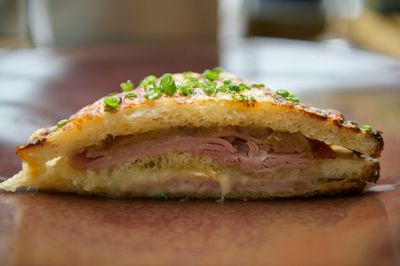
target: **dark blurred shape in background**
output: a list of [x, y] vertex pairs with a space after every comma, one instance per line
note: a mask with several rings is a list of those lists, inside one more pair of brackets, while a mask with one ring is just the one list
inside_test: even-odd
[[[193, 0], [23, 0], [0, 0], [0, 52], [32, 47], [31, 52], [38, 51], [54, 52], [64, 58], [57, 63], [67, 68], [73, 57], [78, 61], [90, 58], [93, 67], [109, 69], [119, 67], [123, 61], [139, 80], [150, 68], [154, 75], [169, 71], [201, 70], [218, 64], [241, 76], [261, 82], [266, 82], [272, 87], [292, 88], [297, 93], [308, 90], [398, 87], [400, 83], [399, 63], [400, 53], [400, 0]], [[3, 56], [0, 73], [22, 73], [17, 60]], [[26, 65], [36, 66], [35, 70], [39, 69], [56, 70], [40, 59], [34, 60], [36, 53], [31, 62], [26, 56]], [[120, 69], [110, 78], [110, 83], [124, 74]]]
[[[259, 36], [317, 41], [340, 38], [346, 41], [351, 45], [386, 54], [400, 59], [400, 0], [349, 0], [345, 1], [339, 0], [258, 0], [238, 1], [220, 0], [227, 7], [234, 5], [241, 6], [240, 11], [237, 15], [237, 20], [242, 22], [240, 27], [236, 27], [236, 32], [240, 32], [241, 37], [250, 37]], [[225, 16], [229, 16], [228, 12], [222, 12]]]
[[[181, 71], [186, 62], [193, 62], [187, 66], [192, 68], [200, 58], [205, 60], [192, 70], [199, 70], [204, 64], [218, 61], [229, 70], [249, 78], [269, 83], [273, 86], [292, 87], [296, 89], [349, 88], [372, 86], [387, 86], [399, 82], [399, 74], [392, 69], [398, 69], [396, 59], [400, 57], [400, 0], [394, 0], [191, 0], [69, 0], [0, 0], [0, 51], [30, 47], [63, 49], [70, 48], [124, 45], [131, 48], [120, 54], [138, 53], [144, 57], [146, 53], [138, 51], [147, 48], [147, 54], [157, 53], [165, 59], [158, 58], [160, 67], [155, 71]], [[170, 47], [175, 47], [182, 53], [168, 53]], [[359, 77], [371, 76], [372, 72], [376, 77], [370, 80]], [[114, 50], [119, 48], [109, 48], [107, 52]], [[155, 58], [148, 59], [156, 64]]]
[[107, 46], [108, 59], [126, 57], [127, 64], [139, 64], [139, 54], [156, 73], [168, 71], [200, 70], [207, 64], [218, 64], [239, 75], [278, 87], [292, 87], [296, 90], [347, 89], [371, 87], [385, 87], [400, 83], [399, 65], [400, 51], [400, 0], [209, 0], [69, 0], [0, 0], [0, 51], [24, 48], [44, 48], [57, 50], [82, 48], [79, 53], [93, 58], [97, 57], [95, 48]]
[[[198, 1], [192, 0], [171, 0], [167, 1], [157, 0], [140, 0], [136, 1], [124, 0], [87, 0], [83, 1], [75, 0], [70, 1], [58, 0], [30, 0], [26, 1], [8, 0], [0, 0], [0, 38], [9, 38], [15, 36], [19, 41], [23, 35], [28, 35], [33, 46], [75, 46], [85, 44], [116, 42], [170, 41], [216, 40], [217, 2], [213, 0]], [[18, 47], [18, 43], [10, 41], [6, 43], [13, 47]], [[28, 28], [29, 32], [22, 30]]]
[[0, 0], [0, 48], [17, 48], [51, 46], [74, 46], [103, 43], [170, 42], [216, 42], [218, 34], [222, 41], [228, 35], [244, 38], [260, 36], [317, 41], [340, 38], [352, 45], [400, 58], [400, 0], [394, 0], [258, 0], [205, 0], [201, 1], [191, 0], [87, 0], [83, 1], [75, 0], [70, 1], [58, 0]]
[[30, 47], [31, 45], [30, 39], [28, 37], [26, 18], [27, 18], [27, 13], [25, 8], [25, 4], [21, 1], [13, 0], [0, 0], [0, 52], [2, 48], [21, 48]]
[[[213, 0], [198, 1], [192, 0], [170, 0], [166, 1], [154, 0], [141, 0], [137, 1], [125, 0], [94, 0], [76, 1], [52, 0], [43, 5], [41, 1], [31, 1], [30, 24], [34, 33], [34, 42], [39, 45], [54, 45], [58, 46], [88, 44], [110, 42], [177, 41], [216, 40], [217, 3]], [[47, 21], [40, 19], [46, 17]], [[41, 31], [46, 31], [43, 35]], [[45, 35], [47, 30], [49, 34]]]
[[325, 27], [325, 17], [323, 8], [320, 0], [251, 0], [246, 2], [249, 10], [249, 18], [247, 32], [247, 36], [264, 36], [299, 39], [312, 40], [316, 39], [323, 31]]

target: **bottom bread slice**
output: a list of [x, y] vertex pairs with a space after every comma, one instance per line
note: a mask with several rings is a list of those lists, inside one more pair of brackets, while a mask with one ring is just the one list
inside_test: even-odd
[[222, 165], [210, 158], [190, 155], [183, 153], [171, 153], [160, 156], [150, 157], [134, 162], [126, 162], [109, 169], [91, 170], [78, 170], [70, 167], [66, 158], [59, 157], [47, 162], [45, 170], [32, 176], [33, 171], [25, 164], [23, 170], [11, 178], [0, 184], [0, 189], [14, 191], [21, 187], [31, 187], [41, 191], [73, 192], [81, 194], [98, 195], [104, 195], [112, 197], [153, 197], [161, 194], [170, 197], [248, 199], [255, 199], [289, 197], [305, 197], [319, 195], [330, 195], [356, 193], [363, 192], [368, 182], [375, 182], [379, 175], [379, 161], [348, 151], [336, 150], [338, 157], [334, 159], [320, 159], [305, 167], [299, 168], [272, 168], [268, 171], [257, 173], [246, 172], [238, 167]]

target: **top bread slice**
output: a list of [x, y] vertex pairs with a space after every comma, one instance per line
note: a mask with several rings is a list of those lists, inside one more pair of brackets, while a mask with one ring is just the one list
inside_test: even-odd
[[[144, 97], [145, 89], [140, 87], [134, 89], [135, 97], [128, 97], [128, 93], [124, 92], [114, 95], [120, 102], [115, 111], [106, 112], [103, 98], [85, 107], [69, 118], [67, 122], [62, 125], [50, 127], [38, 130], [30, 138], [27, 145], [17, 147], [17, 153], [28, 166], [31, 172], [39, 171], [46, 162], [59, 156], [67, 155], [74, 151], [97, 144], [109, 136], [127, 135], [184, 126], [191, 127], [255, 126], [269, 128], [273, 130], [293, 133], [298, 132], [311, 139], [322, 141], [330, 145], [337, 145], [374, 158], [379, 157], [383, 148], [383, 140], [379, 131], [373, 130], [364, 130], [356, 123], [347, 120], [339, 112], [332, 110], [324, 110], [287, 100], [270, 89], [238, 78], [231, 73], [221, 72], [216, 82], [221, 85], [224, 79], [229, 79], [236, 83], [244, 83], [250, 88], [243, 92], [249, 100], [234, 99], [231, 94], [220, 92], [210, 96], [200, 89], [195, 89], [193, 95], [187, 96], [176, 93], [172, 96], [165, 95], [158, 99], [150, 100]], [[184, 74], [179, 73], [172, 75], [178, 85], [185, 80]], [[203, 73], [194, 75], [201, 80], [204, 79]]]

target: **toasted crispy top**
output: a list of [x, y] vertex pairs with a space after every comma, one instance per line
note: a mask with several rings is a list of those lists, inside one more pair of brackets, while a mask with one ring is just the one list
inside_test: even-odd
[[[153, 98], [149, 97], [152, 84], [145, 89], [143, 84], [132, 91], [118, 94], [100, 99], [94, 103], [83, 108], [60, 125], [41, 129], [33, 134], [26, 145], [17, 147], [17, 152], [23, 160], [29, 164], [42, 163], [61, 155], [70, 153], [75, 150], [99, 143], [108, 136], [128, 135], [182, 126], [203, 127], [226, 126], [247, 126], [268, 127], [276, 131], [299, 132], [309, 138], [319, 140], [329, 144], [335, 144], [372, 157], [379, 157], [383, 147], [383, 140], [379, 131], [367, 128], [361, 129], [357, 123], [346, 120], [342, 114], [334, 110], [325, 110], [308, 106], [296, 100], [295, 96], [279, 95], [271, 89], [240, 79], [230, 73], [222, 72], [212, 81], [208, 80], [206, 85], [203, 74], [191, 73], [189, 79], [187, 74], [180, 73], [171, 75], [179, 89], [185, 84], [189, 84], [190, 94], [180, 89], [169, 96], [165, 92]], [[111, 108], [105, 102], [105, 98], [114, 98]], [[191, 83], [191, 79], [199, 82]], [[230, 87], [230, 83], [238, 86]], [[159, 83], [154, 84], [156, 88]]]

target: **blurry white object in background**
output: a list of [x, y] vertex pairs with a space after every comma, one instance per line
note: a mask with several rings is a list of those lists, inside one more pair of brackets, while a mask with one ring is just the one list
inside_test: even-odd
[[251, 38], [229, 42], [225, 42], [220, 51], [221, 65], [228, 70], [248, 79], [265, 83], [274, 89], [287, 88], [296, 93], [320, 90], [338, 89], [399, 88], [400, 80], [400, 61], [389, 57], [341, 45], [326, 45], [322, 43], [269, 38]]
[[349, 0], [345, 1], [341, 0], [323, 0], [323, 4], [326, 21], [325, 33], [323, 34], [322, 39], [331, 38], [343, 38], [343, 41], [350, 42], [347, 38], [351, 23], [361, 15], [365, 7], [364, 0]]
[[364, 1], [362, 0], [322, 0], [325, 12], [325, 13], [328, 19], [353, 19], [359, 16], [362, 12], [364, 8]]
[[48, 0], [30, 0], [26, 3], [28, 4], [28, 18], [32, 41], [37, 47], [41, 47], [50, 46], [54, 43], [54, 36], [53, 31], [51, 26], [51, 22], [48, 5], [49, 5]]
[[[321, 43], [317, 42], [261, 37], [257, 38], [246, 38], [245, 33], [248, 16], [248, 2], [241, 0], [219, 0], [219, 41], [221, 66], [245, 78], [265, 83], [274, 89], [287, 88], [294, 92], [299, 94], [311, 91], [323, 90], [342, 89], [394, 88], [399, 89], [400, 79], [400, 61], [392, 58], [355, 48], [346, 40], [332, 34]], [[329, 21], [350, 20], [360, 15], [364, 6], [363, 0], [327, 0], [322, 2]]]
[[246, 8], [246, 0], [218, 0], [218, 36], [219, 42], [230, 41], [237, 39], [244, 38], [246, 30], [246, 26], [248, 13], [248, 8]]

